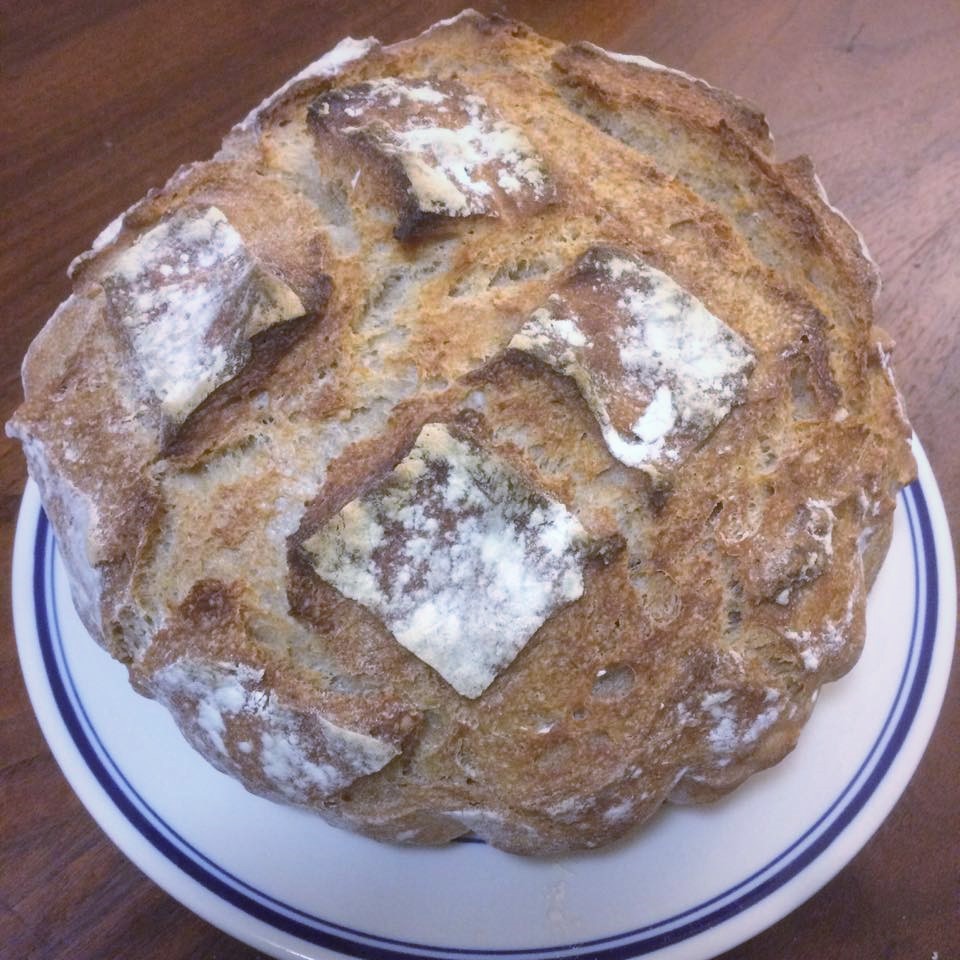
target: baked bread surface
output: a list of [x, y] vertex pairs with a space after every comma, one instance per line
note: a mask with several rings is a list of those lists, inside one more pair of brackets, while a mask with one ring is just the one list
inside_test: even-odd
[[896, 491], [913, 477], [909, 430], [890, 370], [890, 341], [872, 322], [877, 273], [858, 234], [829, 204], [807, 158], [777, 164], [764, 118], [744, 101], [647, 60], [544, 39], [518, 23], [468, 12], [400, 45], [346, 40], [233, 128], [214, 159], [185, 167], [119, 218], [72, 267], [74, 290], [36, 339], [24, 363], [25, 401], [7, 428], [20, 439], [61, 545], [79, 615], [93, 636], [127, 666], [135, 689], [165, 704], [194, 748], [257, 794], [310, 807], [332, 822], [387, 841], [439, 844], [470, 831], [509, 851], [534, 854], [597, 846], [623, 835], [664, 803], [712, 800], [793, 748], [821, 686], [852, 668], [863, 644], [865, 598], [889, 544]]

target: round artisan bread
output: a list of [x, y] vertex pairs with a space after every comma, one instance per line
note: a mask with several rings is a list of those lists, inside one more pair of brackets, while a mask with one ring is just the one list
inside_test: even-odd
[[128, 666], [135, 688], [165, 704], [192, 745], [253, 792], [312, 808], [330, 821], [384, 840], [435, 844], [471, 832], [513, 852], [542, 853], [595, 846], [620, 836], [668, 801], [712, 800], [793, 748], [821, 685], [851, 669], [863, 644], [865, 597], [889, 543], [896, 491], [913, 476], [908, 427], [890, 372], [888, 339], [872, 324], [877, 275], [860, 237], [828, 202], [806, 158], [776, 164], [764, 118], [745, 102], [649, 60], [550, 41], [513, 22], [468, 12], [400, 45], [345, 40], [232, 129], [214, 159], [188, 166], [118, 219], [71, 268], [76, 287], [33, 344], [24, 366], [25, 401], [12, 422], [59, 538], [79, 613], [92, 635]]

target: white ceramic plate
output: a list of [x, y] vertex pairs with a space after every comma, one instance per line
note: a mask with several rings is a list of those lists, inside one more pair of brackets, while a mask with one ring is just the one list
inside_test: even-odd
[[900, 496], [892, 548], [869, 600], [867, 649], [851, 675], [825, 689], [795, 753], [721, 802], [704, 808], [668, 808], [631, 840], [589, 855], [537, 860], [513, 857], [477, 842], [424, 850], [384, 846], [332, 828], [308, 813], [261, 800], [209, 766], [186, 743], [163, 708], [133, 693], [121, 668], [88, 637], [75, 614], [54, 539], [32, 483], [25, 493], [18, 524], [13, 572], [14, 613], [21, 661], [31, 699], [49, 745], [77, 794], [105, 831], [142, 870], [190, 909], [233, 935], [277, 957], [325, 957], [333, 953], [377, 960], [417, 957], [602, 958], [656, 957], [660, 960], [702, 960], [728, 949], [773, 923], [815, 892], [853, 857], [893, 807], [920, 759], [942, 703], [953, 650], [956, 609], [953, 557], [944, 511], [930, 467], [917, 443], [920, 479]]

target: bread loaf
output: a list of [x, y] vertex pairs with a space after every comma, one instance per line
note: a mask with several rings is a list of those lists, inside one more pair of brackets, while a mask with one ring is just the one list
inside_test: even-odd
[[71, 267], [74, 289], [36, 338], [23, 365], [25, 400], [11, 421], [60, 542], [78, 611], [90, 634], [126, 665], [136, 690], [163, 703], [198, 752], [257, 794], [310, 808], [331, 822], [386, 841], [434, 845], [471, 832], [506, 850], [533, 855], [596, 846], [624, 835], [664, 803], [710, 801], [783, 757], [795, 744], [821, 685], [849, 671], [862, 648], [866, 594], [888, 547], [896, 494], [913, 475], [908, 426], [890, 371], [890, 341], [872, 322], [878, 274], [859, 235], [829, 203], [806, 157], [778, 164], [764, 118], [746, 102], [653, 61], [545, 39], [518, 23], [469, 11], [399, 45], [345, 39], [230, 130], [214, 159], [186, 166], [117, 219]]

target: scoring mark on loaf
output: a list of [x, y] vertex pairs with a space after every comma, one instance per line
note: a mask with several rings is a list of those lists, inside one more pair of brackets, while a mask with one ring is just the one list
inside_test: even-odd
[[378, 771], [400, 752], [394, 745], [363, 733], [343, 728], [314, 711], [298, 710], [282, 702], [275, 691], [264, 685], [264, 670], [242, 663], [218, 662], [182, 657], [158, 670], [145, 681], [150, 693], [179, 717], [183, 729], [201, 751], [220, 767], [236, 775], [246, 768], [253, 770], [258, 781], [286, 800], [297, 802], [326, 797], [351, 784], [356, 778]]
[[382, 78], [332, 90], [316, 99], [307, 112], [322, 157], [326, 151], [352, 154], [358, 166], [351, 185], [371, 176], [378, 181], [384, 174], [398, 196], [399, 218], [395, 233], [400, 241], [428, 231], [445, 221], [477, 216], [498, 216], [510, 209], [534, 209], [555, 200], [555, 189], [543, 163], [520, 128], [502, 119], [486, 100], [454, 80]]
[[303, 546], [317, 574], [344, 594], [376, 612], [402, 645], [427, 663], [464, 696], [477, 698], [554, 612], [582, 595], [587, 532], [563, 504], [536, 490], [501, 458], [452, 433], [443, 424], [426, 424], [410, 452], [377, 488], [349, 503]]
[[655, 472], [677, 462], [703, 441], [745, 395], [747, 379], [756, 359], [746, 341], [667, 275], [625, 251], [604, 245], [588, 249], [575, 263], [572, 274], [533, 314], [510, 343], [511, 348], [533, 355], [574, 380], [597, 419], [610, 453], [625, 465]]
[[271, 326], [304, 315], [304, 306], [295, 292], [261, 263], [246, 247], [242, 238], [219, 209], [210, 206], [204, 210], [182, 209], [146, 232], [114, 261], [111, 271], [104, 279], [108, 317], [125, 333], [148, 386], [159, 402], [162, 417], [168, 425], [178, 426], [216, 388], [234, 376], [250, 357], [252, 337]]

